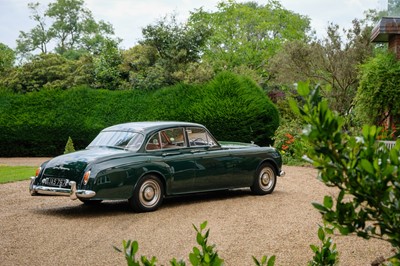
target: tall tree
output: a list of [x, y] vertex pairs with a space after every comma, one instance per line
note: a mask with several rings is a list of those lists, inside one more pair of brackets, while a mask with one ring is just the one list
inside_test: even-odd
[[35, 52], [45, 53], [49, 52], [49, 44], [55, 44], [55, 52], [64, 55], [69, 55], [75, 51], [97, 53], [104, 42], [115, 41], [113, 42], [118, 43], [120, 39], [114, 38], [114, 31], [112, 25], [103, 21], [97, 22], [93, 17], [91, 11], [84, 7], [84, 0], [57, 0], [49, 4], [47, 9], [43, 11], [39, 3], [30, 3], [28, 5], [33, 15], [30, 17], [38, 24], [28, 32], [21, 31], [17, 43], [18, 43], [17, 50], [20, 54], [24, 55]]
[[195, 29], [206, 29], [212, 32], [201, 52], [203, 53], [202, 59], [211, 63], [216, 71], [227, 70], [238, 72], [246, 72], [253, 75], [262, 84], [266, 82], [269, 78], [266, 68], [269, 60], [281, 47], [285, 43], [291, 40], [300, 40], [305, 41], [310, 28], [310, 22], [308, 18], [285, 9], [281, 5], [278, 1], [270, 0], [264, 5], [260, 5], [254, 2], [238, 3], [232, 0], [219, 3], [215, 12], [209, 12], [205, 11], [201, 8], [192, 13], [189, 19], [190, 26]]
[[[190, 80], [195, 81], [201, 78], [204, 82], [204, 77], [213, 78], [206, 69], [208, 67], [199, 66], [201, 55], [201, 50], [209, 34], [208, 29], [194, 29], [189, 27], [187, 23], [178, 23], [174, 14], [165, 17], [153, 24], [147, 26], [142, 29], [143, 39], [139, 41], [139, 45], [134, 47], [125, 53], [124, 66], [125, 71], [129, 71], [129, 81], [134, 88], [149, 89], [154, 89]], [[201, 72], [206, 75], [201, 77], [195, 74]]]
[[53, 32], [47, 24], [46, 22], [45, 11], [41, 7], [39, 3], [29, 3], [28, 6], [32, 14], [30, 18], [38, 24], [32, 29], [28, 32], [20, 31], [19, 37], [17, 40], [17, 52], [23, 55], [27, 55], [33, 51], [39, 50], [40, 53], [48, 53], [48, 47], [47, 47], [53, 36]]
[[327, 30], [327, 36], [321, 40], [316, 40], [306, 43], [299, 41], [294, 41], [286, 43], [280, 51], [271, 61], [269, 69], [274, 76], [274, 84], [285, 84], [289, 86], [300, 81], [309, 80], [315, 84], [319, 83], [326, 84], [329, 89], [322, 92], [324, 96], [328, 98], [331, 107], [343, 115], [349, 112], [352, 106], [359, 82], [358, 73], [358, 65], [363, 62], [372, 55], [373, 50], [373, 46], [370, 41], [370, 35], [371, 27], [365, 21], [353, 20], [353, 28], [341, 31], [338, 25], [330, 24]]

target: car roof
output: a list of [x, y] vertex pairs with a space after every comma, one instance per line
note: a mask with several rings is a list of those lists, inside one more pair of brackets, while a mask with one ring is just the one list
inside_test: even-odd
[[164, 128], [179, 127], [204, 127], [203, 125], [196, 123], [187, 122], [171, 121], [148, 121], [144, 122], [132, 122], [114, 125], [106, 128], [101, 131], [124, 131], [137, 132], [146, 133], [151, 132], [155, 130], [160, 130]]

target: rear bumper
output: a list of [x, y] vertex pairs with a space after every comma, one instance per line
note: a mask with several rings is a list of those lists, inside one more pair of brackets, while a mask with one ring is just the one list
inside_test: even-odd
[[30, 193], [32, 196], [39, 195], [43, 195], [64, 196], [68, 196], [73, 200], [80, 198], [84, 199], [88, 199], [93, 197], [97, 194], [93, 191], [89, 190], [78, 190], [76, 186], [76, 182], [74, 181], [70, 181], [69, 184], [71, 188], [50, 187], [48, 186], [40, 186], [34, 185], [34, 183], [35, 177], [31, 177], [31, 181], [29, 189]]
[[281, 175], [281, 177], [285, 176], [286, 172], [285, 174], [285, 171], [281, 170], [279, 174], [280, 177]]

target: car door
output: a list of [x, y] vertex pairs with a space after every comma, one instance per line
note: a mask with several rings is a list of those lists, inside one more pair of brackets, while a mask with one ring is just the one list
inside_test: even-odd
[[196, 166], [195, 178], [193, 186], [194, 191], [201, 191], [216, 190], [231, 187], [232, 178], [229, 172], [232, 166], [231, 162], [232, 158], [227, 150], [222, 149], [211, 135], [203, 128], [196, 128], [187, 128], [187, 134], [192, 154], [193, 153]]
[[166, 180], [167, 184], [166, 190], [167, 194], [179, 194], [192, 191], [196, 167], [193, 155], [188, 148], [184, 132], [184, 128], [181, 127], [177, 128], [173, 128], [160, 131], [151, 136], [146, 146], [146, 151], [157, 156], [158, 163], [162, 163], [166, 165], [171, 176]]

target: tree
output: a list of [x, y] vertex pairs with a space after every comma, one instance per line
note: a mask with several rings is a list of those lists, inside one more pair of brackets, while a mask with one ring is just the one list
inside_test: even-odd
[[15, 59], [15, 52], [10, 48], [6, 45], [2, 43], [0, 43], [0, 76], [7, 70], [11, 69], [13, 67]]
[[189, 20], [190, 27], [197, 29], [205, 29], [211, 32], [211, 36], [207, 40], [202, 50], [203, 55], [202, 60], [211, 64], [216, 72], [224, 70], [228, 70], [243, 74], [249, 74], [255, 78], [259, 84], [264, 85], [269, 78], [269, 75], [266, 68], [270, 59], [282, 46], [285, 43], [292, 40], [299, 40], [306, 41], [310, 23], [308, 18], [284, 9], [278, 1], [270, 0], [264, 5], [259, 5], [254, 2], [238, 3], [232, 0], [218, 3], [218, 10], [214, 12], [206, 12], [201, 8], [191, 13]]
[[389, 127], [391, 130], [394, 118], [399, 118], [400, 112], [400, 96], [399, 92], [400, 78], [400, 63], [392, 52], [383, 52], [361, 65], [360, 70], [360, 85], [357, 92], [356, 101], [356, 116], [361, 122], [376, 125], [382, 125], [385, 121], [389, 121]]
[[359, 82], [358, 71], [358, 65], [366, 61], [373, 54], [373, 46], [370, 41], [371, 26], [367, 22], [354, 19], [352, 28], [348, 30], [344, 29], [342, 34], [338, 25], [330, 24], [327, 30], [327, 36], [321, 40], [315, 40], [308, 43], [297, 41], [287, 42], [280, 51], [272, 60], [269, 68], [274, 77], [273, 83], [278, 84], [285, 84], [290, 86], [296, 82], [309, 80], [314, 84], [328, 85], [325, 90], [321, 92], [328, 100], [331, 108], [344, 115], [349, 113], [354, 104], [353, 100], [355, 96]]
[[122, 62], [122, 56], [118, 48], [115, 43], [110, 41], [105, 43], [103, 48], [100, 54], [94, 57], [94, 87], [99, 88], [103, 88], [113, 90], [118, 89], [121, 83], [121, 74], [120, 65]]
[[97, 22], [93, 17], [91, 11], [85, 8], [83, 0], [57, 0], [49, 4], [47, 10], [41, 11], [40, 3], [29, 3], [28, 6], [31, 10], [32, 14], [31, 18], [38, 24], [28, 32], [21, 31], [17, 43], [17, 50], [20, 54], [25, 56], [37, 51], [41, 53], [49, 53], [48, 45], [54, 43], [55, 47], [55, 52], [63, 55], [69, 52], [74, 51], [79, 54], [90, 52], [90, 53], [95, 54], [103, 44], [104, 42], [111, 41], [118, 43], [119, 39], [113, 39], [114, 31], [112, 25], [103, 21]]
[[140, 45], [140, 44], [122, 52], [123, 61], [121, 65], [122, 73], [128, 81], [125, 87], [131, 87], [135, 89], [150, 90], [160, 88], [167, 83], [164, 76], [162, 67], [157, 64], [159, 57], [157, 50], [155, 47], [147, 45]]
[[366, 239], [375, 238], [390, 242], [394, 248], [395, 255], [390, 260], [396, 265], [400, 265], [400, 179], [398, 173], [400, 162], [399, 156], [400, 148], [400, 141], [392, 150], [388, 150], [384, 144], [376, 141], [380, 130], [373, 126], [364, 126], [361, 136], [351, 136], [343, 131], [344, 120], [335, 112], [329, 109], [326, 99], [321, 100], [318, 87], [310, 91], [308, 84], [300, 83], [298, 90], [299, 94], [306, 99], [303, 107], [298, 107], [298, 102], [291, 100], [291, 107], [307, 125], [304, 130], [304, 136], [309, 142], [312, 148], [307, 151], [308, 160], [319, 170], [318, 178], [328, 186], [338, 188], [338, 193], [335, 199], [331, 196], [325, 196], [322, 204], [318, 203], [313, 204], [320, 212], [324, 220], [336, 228], [343, 235], [354, 233]]
[[[188, 70], [193, 68], [198, 69], [198, 63], [200, 62], [201, 50], [209, 33], [204, 29], [196, 29], [190, 28], [186, 23], [178, 23], [174, 14], [157, 21], [154, 25], [149, 25], [142, 29], [143, 36], [143, 40], [139, 41], [140, 45], [131, 50], [132, 54], [136, 50], [145, 50], [145, 54], [136, 56], [143, 62], [138, 65], [133, 62], [126, 62], [125, 66], [130, 65], [134, 66], [129, 71], [133, 87], [151, 88], [172, 85], [187, 80], [195, 80], [198, 76]], [[213, 78], [209, 74], [208, 79]], [[151, 84], [152, 80], [157, 83]], [[204, 80], [204, 76], [199, 78]]]
[[48, 53], [50, 54], [41, 54], [33, 57], [31, 61], [21, 66], [16, 67], [9, 71], [8, 75], [0, 80], [0, 86], [11, 89], [15, 92], [22, 93], [41, 90], [42, 88], [53, 89], [67, 89], [73, 86], [92, 83], [93, 75], [93, 66], [90, 57], [82, 57], [78, 60], [69, 60], [60, 55]]
[[45, 16], [43, 11], [39, 3], [29, 3], [28, 6], [32, 14], [30, 18], [34, 20], [37, 24], [35, 27], [28, 32], [21, 31], [18, 39], [17, 40], [17, 52], [23, 56], [27, 56], [32, 51], [38, 50], [42, 53], [47, 53], [48, 49], [47, 47], [49, 43], [53, 37], [53, 32], [47, 25]]

